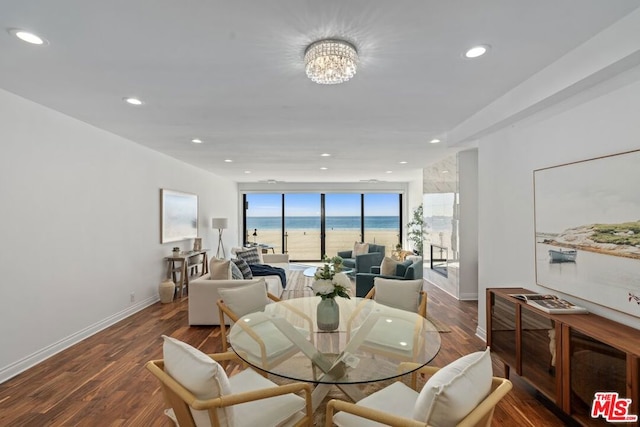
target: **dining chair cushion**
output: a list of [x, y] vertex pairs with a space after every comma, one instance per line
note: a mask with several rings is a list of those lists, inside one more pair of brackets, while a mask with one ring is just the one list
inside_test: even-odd
[[381, 275], [390, 276], [396, 275], [396, 270], [399, 263], [399, 262], [389, 257], [384, 257], [380, 266], [380, 273]]
[[227, 307], [240, 318], [247, 314], [259, 311], [263, 311], [265, 306], [270, 302], [267, 296], [266, 285], [264, 278], [261, 278], [254, 283], [240, 286], [236, 286], [228, 288], [220, 288], [218, 292]]
[[210, 273], [210, 279], [215, 280], [228, 280], [232, 279], [231, 262], [228, 260], [220, 259], [213, 257], [210, 261], [209, 269]]
[[423, 286], [423, 279], [408, 280], [392, 279], [388, 279], [380, 277], [375, 277], [374, 282], [375, 294], [374, 299], [382, 304], [395, 308], [417, 313], [420, 301], [420, 292]]
[[490, 393], [493, 374], [489, 347], [484, 351], [475, 352], [462, 357], [442, 368], [431, 377], [423, 387], [413, 408], [413, 419], [426, 422], [430, 425], [439, 426], [455, 425], [477, 406]]
[[[292, 394], [285, 395], [258, 400], [235, 405], [235, 410], [237, 415], [234, 419], [234, 427], [279, 426], [287, 422], [288, 426], [294, 420], [300, 419], [305, 414], [300, 412], [305, 409], [305, 401], [302, 397]], [[229, 379], [231, 386], [232, 393], [234, 394], [278, 386], [276, 384], [251, 369], [246, 369], [241, 372], [230, 377]]]
[[[398, 416], [407, 417], [412, 413], [415, 401], [418, 397], [418, 392], [398, 381], [358, 401], [358, 406], [375, 409], [387, 413]], [[339, 427], [363, 427], [382, 426], [379, 423], [341, 411], [336, 413], [333, 418], [333, 422]]]
[[[251, 328], [254, 333], [261, 338], [264, 345], [264, 355], [268, 363], [295, 348], [295, 345], [271, 322], [266, 314], [262, 313], [255, 313], [245, 325]], [[235, 329], [232, 333], [231, 341], [235, 350], [240, 350], [246, 353], [249, 361], [259, 366], [262, 364], [262, 348], [258, 342], [252, 337], [241, 329]], [[307, 337], [308, 331], [299, 331]]]
[[[166, 372], [199, 399], [209, 399], [230, 394], [232, 390], [231, 384], [224, 370], [218, 363], [202, 352], [191, 346], [174, 338], [163, 335], [163, 355]], [[227, 407], [218, 410], [218, 416], [222, 426], [234, 426], [234, 407]], [[211, 426], [208, 411], [196, 410], [190, 409], [197, 427]]]

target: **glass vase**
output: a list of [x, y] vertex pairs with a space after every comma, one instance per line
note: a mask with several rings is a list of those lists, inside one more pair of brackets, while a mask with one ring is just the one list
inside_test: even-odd
[[337, 329], [339, 324], [339, 306], [333, 298], [327, 298], [320, 301], [317, 306], [317, 315], [316, 317], [318, 329], [322, 331], [333, 331]]

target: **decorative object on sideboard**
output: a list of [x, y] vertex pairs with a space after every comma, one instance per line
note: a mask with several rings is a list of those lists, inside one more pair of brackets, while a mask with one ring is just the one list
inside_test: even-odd
[[201, 251], [202, 249], [202, 238], [195, 238], [194, 240], [193, 251]]
[[324, 266], [317, 269], [312, 286], [313, 291], [316, 296], [320, 296], [321, 300], [318, 304], [316, 314], [317, 324], [318, 330], [328, 331], [332, 331], [337, 329], [339, 325], [339, 307], [335, 300], [335, 296], [350, 299], [348, 292], [351, 284], [349, 278], [342, 271], [342, 258], [338, 256], [330, 258], [325, 256], [324, 261]]
[[[224, 248], [223, 239], [222, 241], [223, 230], [228, 227], [228, 218], [212, 218], [212, 228], [217, 229], [219, 234], [218, 245], [216, 253], [216, 258], [221, 258], [226, 258], [226, 253]], [[222, 252], [222, 257], [220, 255]]]
[[181, 251], [179, 247], [173, 247], [172, 252], [172, 256], [175, 257], [179, 257]]
[[175, 292], [175, 284], [169, 277], [159, 284], [159, 295], [161, 303], [165, 304], [167, 303], [171, 303], [173, 300]]

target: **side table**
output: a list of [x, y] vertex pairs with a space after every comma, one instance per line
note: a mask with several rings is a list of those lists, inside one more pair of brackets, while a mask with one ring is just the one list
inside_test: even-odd
[[[202, 264], [202, 271], [201, 275], [208, 273], [208, 266], [209, 266], [207, 254], [208, 249], [202, 249], [204, 250], [194, 251], [182, 252], [177, 256], [171, 256], [164, 258], [167, 262], [167, 278], [172, 278], [176, 285], [176, 289], [180, 291], [180, 297], [184, 296], [186, 290], [188, 293], [189, 276], [188, 272], [190, 267], [194, 265]], [[199, 257], [199, 261], [195, 264], [189, 264], [189, 258]], [[177, 276], [179, 273], [179, 281]]]

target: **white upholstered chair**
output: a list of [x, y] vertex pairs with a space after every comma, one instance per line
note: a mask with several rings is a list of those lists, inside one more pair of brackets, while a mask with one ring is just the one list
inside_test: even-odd
[[[431, 425], [448, 426], [490, 426], [496, 404], [508, 393], [512, 386], [510, 381], [503, 378], [493, 377], [490, 354], [488, 347], [486, 351], [473, 353], [463, 357], [440, 369], [433, 367], [422, 367], [412, 374], [410, 387], [399, 381], [366, 397], [355, 404], [338, 400], [332, 400], [328, 403], [326, 411], [326, 427], [334, 425], [341, 427], [370, 427], [382, 424], [391, 426], [414, 427], [426, 427]], [[415, 390], [417, 374], [432, 375], [420, 391]]]
[[422, 289], [424, 283], [423, 279], [407, 280], [390, 279], [378, 277], [374, 279], [374, 286], [367, 294], [364, 298], [370, 298], [386, 306], [405, 310], [415, 312], [426, 318], [427, 304], [427, 294]]
[[170, 337], [164, 337], [163, 349], [164, 359], [147, 362], [146, 367], [161, 383], [165, 401], [172, 407], [165, 412], [179, 427], [203, 427], [208, 426], [221, 427], [288, 426], [311, 426], [313, 414], [311, 402], [311, 387], [305, 383], [295, 383], [279, 386], [258, 374], [249, 368], [229, 377], [217, 361], [239, 360], [235, 354], [230, 352], [210, 355], [205, 354], [187, 344]]

